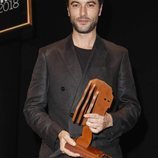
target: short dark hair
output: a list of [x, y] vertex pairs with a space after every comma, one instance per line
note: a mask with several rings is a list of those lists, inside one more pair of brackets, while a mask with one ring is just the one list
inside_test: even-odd
[[[100, 6], [103, 4], [104, 0], [98, 0]], [[66, 0], [66, 5], [68, 5], [69, 0]]]

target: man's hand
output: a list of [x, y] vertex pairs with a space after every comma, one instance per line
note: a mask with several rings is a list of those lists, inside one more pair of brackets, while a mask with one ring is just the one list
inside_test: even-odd
[[59, 133], [58, 137], [60, 141], [60, 148], [61, 152], [66, 154], [72, 157], [77, 157], [81, 156], [77, 153], [74, 153], [69, 150], [65, 148], [65, 144], [68, 143], [73, 146], [77, 145], [76, 144], [76, 142], [71, 138], [69, 133], [67, 131], [63, 130]]
[[87, 120], [86, 125], [89, 126], [90, 130], [94, 133], [96, 133], [96, 134], [100, 132], [106, 128], [113, 126], [113, 122], [112, 117], [109, 113], [107, 113], [103, 116], [98, 114], [92, 113], [88, 113], [90, 114], [85, 114], [84, 117], [88, 119]]

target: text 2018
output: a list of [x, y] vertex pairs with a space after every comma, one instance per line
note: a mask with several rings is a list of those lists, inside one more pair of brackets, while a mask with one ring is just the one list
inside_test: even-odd
[[3, 13], [16, 9], [19, 7], [19, 0], [0, 0], [0, 14]]

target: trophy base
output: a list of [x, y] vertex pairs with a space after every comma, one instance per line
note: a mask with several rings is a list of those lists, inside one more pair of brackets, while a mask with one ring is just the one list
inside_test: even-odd
[[75, 153], [79, 153], [80, 155], [80, 157], [87, 158], [113, 158], [102, 151], [96, 148], [90, 146], [87, 148], [85, 148], [77, 144], [75, 145], [77, 146], [71, 146], [70, 144], [66, 143], [65, 146], [66, 148]]

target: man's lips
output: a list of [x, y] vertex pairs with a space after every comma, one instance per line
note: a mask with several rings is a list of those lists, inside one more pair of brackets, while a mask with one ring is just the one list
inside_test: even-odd
[[89, 21], [89, 19], [78, 19], [78, 22], [83, 25], [87, 24]]

